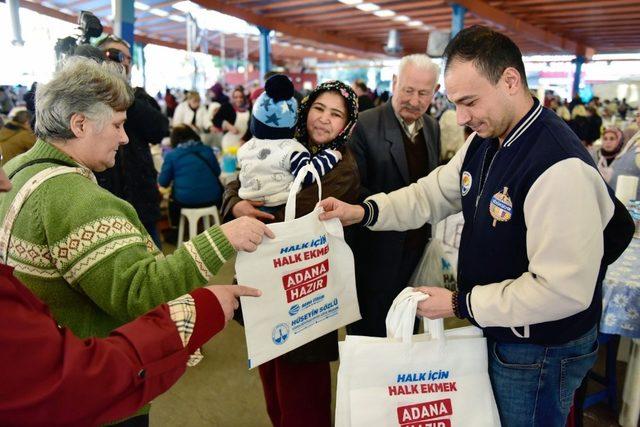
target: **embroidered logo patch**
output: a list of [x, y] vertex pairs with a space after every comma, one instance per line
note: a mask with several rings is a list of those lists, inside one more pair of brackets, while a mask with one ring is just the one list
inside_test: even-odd
[[466, 171], [462, 173], [461, 184], [461, 192], [462, 196], [465, 196], [469, 191], [472, 185], [472, 177], [470, 173]]
[[511, 200], [507, 193], [508, 193], [508, 187], [504, 187], [503, 191], [498, 193], [494, 194], [490, 202], [489, 210], [491, 215], [494, 219], [493, 223], [493, 227], [497, 226], [496, 225], [497, 221], [504, 222], [509, 221], [512, 216], [513, 205]]

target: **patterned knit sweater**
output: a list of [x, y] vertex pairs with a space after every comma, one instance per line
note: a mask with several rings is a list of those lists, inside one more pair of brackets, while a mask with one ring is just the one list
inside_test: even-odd
[[[234, 250], [218, 226], [213, 227], [200, 234], [166, 257], [155, 247], [132, 206], [98, 186], [95, 181], [75, 172], [48, 179], [27, 199], [15, 221], [10, 240], [8, 264], [15, 268], [14, 275], [49, 305], [56, 319], [81, 337], [106, 336], [115, 328], [158, 305], [173, 299], [205, 284], [233, 254]], [[31, 150], [6, 164], [5, 171], [9, 174], [25, 163], [38, 159], [56, 159], [74, 167], [78, 164], [48, 143], [39, 140]], [[8, 209], [17, 192], [28, 179], [43, 169], [58, 165], [51, 163], [37, 163], [19, 171], [12, 179], [13, 187], [11, 191], [0, 195], [0, 220], [4, 221]]]

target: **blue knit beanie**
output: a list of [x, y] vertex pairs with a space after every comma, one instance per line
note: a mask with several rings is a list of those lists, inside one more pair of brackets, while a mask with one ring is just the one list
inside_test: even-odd
[[293, 138], [295, 131], [297, 116], [297, 102], [294, 97], [294, 88], [292, 83], [286, 75], [278, 74], [269, 78], [265, 84], [265, 90], [257, 99], [253, 106], [250, 127], [252, 135], [257, 138], [270, 140], [275, 139], [289, 139]]

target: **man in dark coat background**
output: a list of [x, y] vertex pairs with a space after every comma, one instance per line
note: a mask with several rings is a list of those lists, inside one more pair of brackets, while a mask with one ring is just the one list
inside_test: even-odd
[[[169, 135], [169, 123], [167, 118], [161, 111], [156, 101], [141, 88], [134, 88], [134, 102], [127, 111], [127, 120], [124, 126], [130, 143], [120, 147], [116, 155], [116, 162], [114, 167], [96, 175], [99, 185], [132, 205], [135, 209], [141, 221], [156, 244], [160, 249], [161, 243], [157, 227], [157, 222], [160, 218], [160, 195], [157, 182], [157, 172], [154, 166], [149, 144], [159, 144], [165, 136]], [[109, 35], [98, 43], [98, 47], [104, 52], [115, 49], [119, 51], [122, 56], [121, 62], [129, 77], [131, 68], [131, 54], [128, 43], [117, 37]]]
[[[393, 96], [390, 102], [361, 113], [350, 143], [357, 162], [361, 181], [360, 200], [379, 192], [390, 192], [415, 182], [438, 166], [440, 151], [440, 131], [438, 123], [425, 113], [438, 87], [439, 67], [423, 54], [416, 54], [402, 58], [398, 72], [393, 78]], [[430, 226], [426, 225], [420, 229], [404, 232], [373, 232], [365, 228], [358, 229], [350, 241], [355, 259], [357, 288], [362, 319], [348, 327], [349, 334], [373, 336], [386, 336], [385, 319], [394, 297], [406, 286], [418, 263], [431, 234]]]

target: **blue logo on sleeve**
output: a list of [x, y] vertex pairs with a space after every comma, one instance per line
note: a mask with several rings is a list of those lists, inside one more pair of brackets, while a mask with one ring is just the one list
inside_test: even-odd
[[289, 335], [289, 329], [288, 325], [284, 323], [280, 323], [273, 328], [272, 333], [272, 339], [275, 345], [282, 345], [288, 339]]

